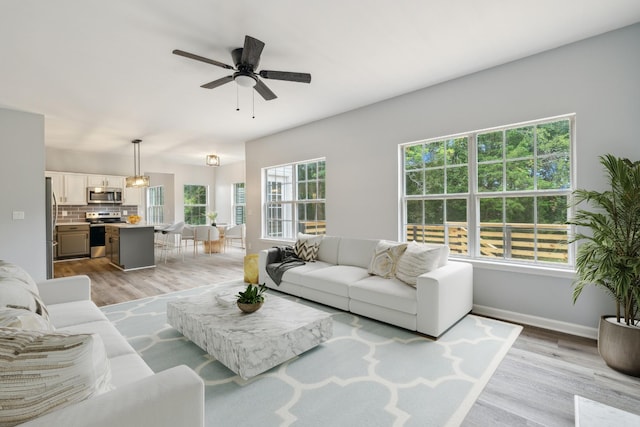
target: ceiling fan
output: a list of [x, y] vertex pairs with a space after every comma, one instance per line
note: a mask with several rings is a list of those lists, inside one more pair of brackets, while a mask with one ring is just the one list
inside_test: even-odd
[[201, 88], [212, 89], [233, 81], [234, 81], [240, 86], [253, 87], [266, 101], [278, 98], [264, 83], [260, 78], [306, 83], [310, 83], [311, 79], [311, 75], [307, 73], [265, 70], [257, 71], [262, 51], [265, 45], [263, 42], [250, 36], [245, 35], [244, 47], [234, 49], [231, 54], [235, 67], [224, 63], [177, 49], [173, 50], [173, 54], [200, 61], [230, 70], [235, 70], [233, 74], [202, 85]]

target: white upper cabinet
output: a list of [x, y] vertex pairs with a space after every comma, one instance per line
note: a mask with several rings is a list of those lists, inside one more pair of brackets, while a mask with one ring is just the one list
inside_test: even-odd
[[76, 174], [46, 171], [45, 176], [52, 178], [52, 190], [55, 195], [57, 203], [60, 205], [85, 205], [86, 203], [87, 176], [83, 174]]
[[87, 187], [103, 187], [124, 188], [124, 177], [120, 176], [91, 175], [87, 175]]
[[142, 206], [144, 201], [143, 199], [145, 194], [145, 188], [136, 188], [132, 187], [128, 188], [125, 185], [123, 193], [123, 205], [133, 205]]

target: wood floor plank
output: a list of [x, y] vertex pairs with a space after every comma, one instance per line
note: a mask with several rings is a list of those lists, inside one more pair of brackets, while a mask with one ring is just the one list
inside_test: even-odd
[[[640, 379], [621, 374], [609, 368], [600, 357], [594, 340], [527, 326], [523, 330], [461, 425], [468, 427], [505, 426], [513, 427], [574, 426], [574, 407], [573, 396], [577, 394], [629, 412], [640, 414]], [[208, 255], [201, 252], [194, 258], [190, 251], [183, 256], [174, 254], [168, 257], [167, 263], [158, 262], [157, 268], [123, 272], [110, 265], [105, 258], [77, 261], [56, 262], [54, 267], [55, 277], [86, 274], [92, 278], [92, 298], [97, 305], [101, 306], [227, 281], [242, 279], [244, 250], [234, 247], [225, 253]]]

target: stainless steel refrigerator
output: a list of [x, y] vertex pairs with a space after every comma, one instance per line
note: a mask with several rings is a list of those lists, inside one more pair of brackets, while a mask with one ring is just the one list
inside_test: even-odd
[[45, 177], [45, 205], [46, 215], [45, 213], [46, 227], [46, 276], [48, 280], [54, 277], [53, 263], [55, 250], [57, 243], [54, 239], [55, 229], [57, 217], [57, 202], [52, 187], [52, 181], [50, 177]]

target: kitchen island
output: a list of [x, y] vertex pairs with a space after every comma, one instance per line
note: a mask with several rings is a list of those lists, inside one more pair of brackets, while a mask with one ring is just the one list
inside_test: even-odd
[[106, 225], [106, 255], [110, 260], [111, 264], [124, 271], [155, 267], [154, 240], [154, 227], [151, 225], [117, 223]]

